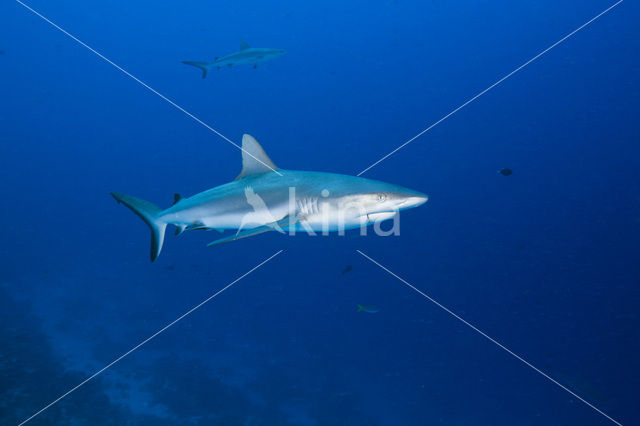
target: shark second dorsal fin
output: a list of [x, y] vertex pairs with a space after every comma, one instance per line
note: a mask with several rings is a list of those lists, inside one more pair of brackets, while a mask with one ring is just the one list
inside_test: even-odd
[[245, 41], [241, 41], [240, 44], [240, 50], [242, 50], [249, 49], [250, 47]]
[[244, 134], [242, 140], [242, 171], [234, 180], [242, 179], [247, 176], [266, 173], [277, 170], [277, 166], [272, 162], [256, 139], [247, 134]]

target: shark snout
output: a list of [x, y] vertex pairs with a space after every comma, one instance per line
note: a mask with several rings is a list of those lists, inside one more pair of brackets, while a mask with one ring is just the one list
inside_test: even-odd
[[397, 207], [401, 209], [405, 209], [417, 207], [427, 202], [429, 198], [426, 194], [421, 193], [417, 192], [406, 196], [398, 203]]

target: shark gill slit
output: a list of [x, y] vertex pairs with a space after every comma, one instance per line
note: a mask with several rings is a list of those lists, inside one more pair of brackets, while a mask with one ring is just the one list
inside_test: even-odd
[[318, 202], [318, 198], [305, 197], [305, 198], [297, 200], [297, 206], [300, 214], [307, 216], [310, 215], [319, 213]]

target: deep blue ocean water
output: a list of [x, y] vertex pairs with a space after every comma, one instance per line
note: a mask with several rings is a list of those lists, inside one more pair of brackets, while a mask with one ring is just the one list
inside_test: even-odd
[[[363, 175], [422, 191], [430, 195], [428, 204], [402, 213], [400, 237], [359, 236], [357, 229], [342, 237], [283, 236], [274, 232], [207, 249], [215, 233], [189, 232], [175, 239], [169, 231], [161, 257], [150, 264], [148, 228], [108, 195], [117, 190], [169, 207], [175, 191], [188, 196], [231, 180], [239, 172], [241, 152], [16, 2], [0, 3], [0, 174], [2, 234], [0, 248], [0, 424], [18, 424], [277, 251], [284, 252], [32, 420], [30, 424], [129, 425], [604, 425], [613, 423], [358, 254], [367, 254], [622, 424], [640, 424], [640, 122], [640, 6], [627, 0]], [[245, 132], [257, 137], [276, 164], [284, 168], [356, 174], [605, 9], [612, 1], [376, 1], [94, 2], [30, 0], [28, 5], [237, 143]], [[206, 79], [181, 60], [209, 60], [238, 50], [242, 40], [253, 46], [287, 49], [286, 55], [264, 64], [211, 71]], [[377, 314], [357, 312], [357, 304], [377, 306]], [[505, 166], [515, 171], [510, 177], [495, 173]]]

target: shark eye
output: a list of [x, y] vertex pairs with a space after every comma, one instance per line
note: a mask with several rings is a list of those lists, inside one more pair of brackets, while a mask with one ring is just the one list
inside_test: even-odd
[[386, 195], [382, 193], [378, 193], [380, 194], [377, 194], [377, 200], [378, 202], [382, 202], [386, 200]]

